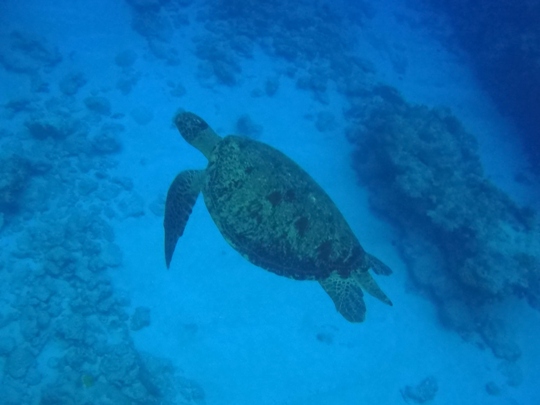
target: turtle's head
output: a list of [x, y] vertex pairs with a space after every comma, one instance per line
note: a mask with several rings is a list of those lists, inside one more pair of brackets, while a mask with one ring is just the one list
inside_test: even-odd
[[174, 118], [174, 122], [180, 133], [185, 140], [193, 146], [198, 149], [208, 158], [209, 158], [215, 146], [221, 139], [210, 127], [203, 119], [190, 112], [178, 112]]

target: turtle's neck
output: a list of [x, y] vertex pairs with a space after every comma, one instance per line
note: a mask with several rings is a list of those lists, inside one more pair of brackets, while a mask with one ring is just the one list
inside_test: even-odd
[[193, 146], [199, 150], [204, 154], [207, 159], [209, 159], [215, 147], [222, 139], [222, 138], [217, 135], [209, 126], [208, 128], [200, 132], [197, 137], [190, 142], [192, 146]]

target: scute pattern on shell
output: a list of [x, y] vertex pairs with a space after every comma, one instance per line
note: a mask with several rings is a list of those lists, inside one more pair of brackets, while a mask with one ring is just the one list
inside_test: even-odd
[[343, 217], [331, 199], [306, 172], [284, 154], [265, 144], [253, 140], [235, 136], [228, 136], [215, 148], [207, 168], [207, 180], [203, 189], [206, 205], [216, 224], [229, 243], [254, 264], [281, 275], [297, 279], [319, 279], [328, 277], [333, 270], [346, 277], [354, 270], [367, 268], [365, 253]]

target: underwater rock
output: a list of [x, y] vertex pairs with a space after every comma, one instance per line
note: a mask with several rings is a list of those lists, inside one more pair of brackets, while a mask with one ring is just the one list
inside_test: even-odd
[[87, 82], [87, 80], [82, 72], [74, 72], [66, 75], [60, 80], [59, 84], [59, 88], [62, 93], [68, 96], [76, 95], [81, 87], [82, 88]]
[[139, 217], [145, 215], [145, 206], [144, 199], [140, 195], [133, 193], [126, 197], [121, 199], [118, 204], [117, 207], [122, 219], [130, 217]]
[[324, 72], [320, 71], [316, 69], [311, 69], [297, 79], [296, 84], [299, 89], [309, 90], [317, 94], [326, 92], [328, 83], [328, 74]]
[[124, 176], [116, 176], [112, 178], [111, 179], [112, 183], [116, 184], [122, 187], [123, 190], [128, 191], [132, 191], [134, 188], [133, 180], [131, 178]]
[[137, 33], [146, 38], [150, 46], [150, 42], [167, 44], [174, 35], [174, 30], [170, 20], [167, 16], [155, 11], [146, 11], [142, 12], [136, 12], [133, 17], [131, 26]]
[[33, 353], [27, 348], [23, 346], [17, 346], [8, 356], [6, 360], [5, 369], [6, 373], [12, 377], [16, 379], [20, 379], [26, 376], [27, 373], [31, 366], [34, 364], [35, 360]]
[[97, 154], [112, 154], [119, 153], [122, 149], [122, 143], [119, 134], [123, 130], [123, 126], [119, 125], [114, 125], [110, 124], [103, 127], [101, 131], [90, 139], [90, 143], [92, 148], [92, 151]]
[[0, 62], [6, 70], [21, 73], [34, 74], [43, 69], [49, 70], [58, 64], [63, 59], [57, 48], [48, 44], [44, 39], [29, 33], [15, 30], [6, 37], [0, 38]]
[[109, 351], [100, 359], [99, 369], [104, 378], [115, 386], [120, 387], [128, 386], [132, 384], [137, 380], [140, 370], [137, 354], [131, 346], [124, 343], [120, 343], [109, 347]]
[[418, 385], [414, 386], [407, 385], [405, 388], [400, 391], [403, 398], [408, 404], [410, 401], [421, 404], [433, 400], [438, 391], [438, 385], [435, 377], [431, 376], [421, 381]]
[[28, 162], [29, 168], [32, 174], [43, 175], [47, 173], [51, 170], [53, 166], [53, 162], [49, 161], [46, 156], [40, 156], [36, 153], [32, 153], [32, 156]]
[[[114, 184], [110, 182], [101, 182], [99, 188], [94, 196], [104, 202], [113, 200], [121, 194], [122, 188], [118, 184]], [[110, 206], [106, 208], [111, 208]]]
[[253, 59], [253, 51], [254, 45], [251, 39], [245, 35], [241, 34], [238, 34], [231, 38], [230, 45], [231, 49], [236, 52], [235, 53], [244, 58]]
[[230, 47], [229, 43], [220, 40], [214, 37], [209, 37], [197, 40], [195, 55], [199, 58], [200, 62], [198, 66], [198, 77], [203, 80], [214, 77], [218, 83], [228, 86], [235, 86], [242, 71], [239, 59]]
[[136, 307], [135, 311], [131, 317], [130, 324], [130, 330], [137, 331], [149, 326], [151, 322], [150, 309], [146, 307]]
[[226, 60], [213, 60], [211, 64], [212, 70], [214, 75], [217, 79], [219, 83], [226, 85], [231, 87], [236, 85], [238, 81], [237, 75], [241, 73], [240, 65]]
[[148, 42], [149, 49], [156, 58], [164, 60], [169, 66], [176, 66], [180, 64], [181, 60], [181, 54], [172, 46], [165, 42], [155, 39], [149, 39]]
[[[34, 100], [28, 97], [18, 97], [8, 101], [2, 106], [9, 111], [10, 115], [14, 116], [20, 113], [29, 112], [34, 112]], [[7, 135], [0, 132], [0, 138]]]
[[43, 267], [47, 274], [53, 278], [55, 278], [61, 275], [64, 277], [71, 276], [79, 263], [80, 260], [78, 256], [61, 246], [55, 246], [49, 250], [44, 258]]
[[259, 139], [263, 131], [263, 127], [255, 123], [248, 114], [243, 114], [236, 120], [235, 130], [237, 134], [255, 139]]
[[76, 127], [74, 122], [61, 116], [43, 117], [39, 116], [34, 116], [25, 122], [25, 125], [32, 137], [42, 140], [48, 138], [62, 140], [75, 133]]
[[84, 99], [85, 106], [91, 111], [103, 115], [109, 116], [111, 113], [111, 105], [108, 99], [104, 97], [100, 96], [89, 96]]
[[117, 81], [116, 88], [124, 95], [125, 95], [129, 94], [138, 82], [140, 77], [140, 75], [135, 73], [131, 73], [122, 77]]

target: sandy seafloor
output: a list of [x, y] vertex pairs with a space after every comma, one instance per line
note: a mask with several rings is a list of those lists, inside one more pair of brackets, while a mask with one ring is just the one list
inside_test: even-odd
[[[299, 163], [325, 188], [344, 214], [366, 249], [385, 261], [394, 271], [393, 276], [377, 280], [395, 304], [392, 309], [367, 296], [368, 315], [364, 324], [347, 324], [317, 283], [292, 281], [255, 268], [229, 247], [216, 229], [200, 198], [168, 272], [164, 267], [162, 219], [147, 209], [144, 216], [115, 222], [116, 240], [125, 254], [122, 268], [109, 270], [119, 293], [129, 295], [133, 307], [144, 306], [151, 308], [152, 325], [132, 334], [138, 349], [171, 359], [186, 374], [205, 389], [207, 404], [311, 405], [404, 404], [400, 389], [433, 374], [440, 387], [432, 404], [512, 404], [531, 405], [540, 403], [540, 348], [537, 343], [540, 330], [540, 314], [519, 301], [508, 301], [499, 305], [523, 352], [519, 363], [524, 379], [518, 387], [509, 387], [499, 369], [500, 361], [490, 352], [441, 327], [432, 304], [412, 289], [405, 267], [392, 243], [394, 231], [369, 211], [366, 191], [359, 187], [349, 160], [351, 148], [343, 135], [343, 121], [332, 132], [320, 133], [306, 116], [325, 109], [341, 119], [343, 103], [338, 93], [330, 93], [330, 104], [324, 107], [284, 77], [275, 98], [252, 98], [250, 91], [282, 64], [257, 51], [255, 59], [243, 62], [242, 80], [234, 87], [203, 88], [195, 78], [196, 61], [189, 38], [200, 27], [193, 23], [185, 28], [185, 43], [179, 43], [181, 64], [170, 67], [149, 54], [145, 41], [131, 29], [129, 7], [121, 1], [28, 1], [1, 6], [5, 25], [37, 33], [59, 48], [65, 59], [54, 71], [60, 76], [73, 69], [83, 71], [89, 81], [80, 93], [99, 92], [111, 101], [113, 112], [126, 114], [118, 174], [130, 177], [147, 205], [165, 194], [171, 180], [180, 170], [204, 167], [204, 157], [184, 142], [170, 123], [175, 110], [183, 107], [202, 116], [222, 135], [233, 131], [236, 118], [245, 112], [265, 128], [260, 139], [282, 150]], [[513, 173], [524, 165], [518, 147], [502, 135], [513, 130], [510, 122], [500, 116], [476, 83], [463, 58], [450, 53], [424, 30], [397, 23], [392, 3], [384, 2], [357, 50], [376, 65], [379, 80], [397, 87], [409, 102], [449, 106], [470, 132], [478, 136], [486, 175], [521, 202], [532, 202], [536, 192], [512, 181]], [[113, 62], [116, 53], [130, 48], [139, 54], [134, 67], [142, 76], [130, 94], [123, 96], [114, 86], [122, 72]], [[0, 69], [1, 102], [30, 91], [24, 78]], [[394, 72], [389, 59], [396, 49], [408, 58], [407, 72], [401, 76]], [[143, 127], [130, 119], [129, 112], [138, 106], [152, 111], [153, 120]], [[179, 98], [170, 95], [166, 80], [180, 81], [187, 93]], [[492, 380], [503, 388], [499, 396], [488, 396], [484, 385]], [[334, 340], [328, 344], [315, 338], [321, 332], [332, 334]]]

